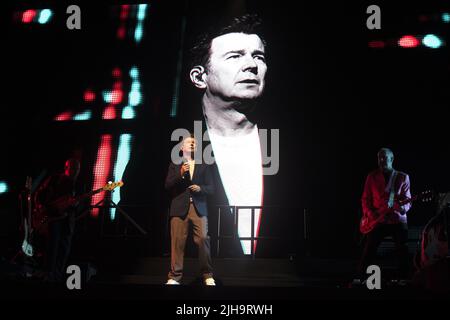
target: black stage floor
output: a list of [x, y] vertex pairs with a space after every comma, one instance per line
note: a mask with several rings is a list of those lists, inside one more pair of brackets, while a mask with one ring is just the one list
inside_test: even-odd
[[[185, 273], [182, 284], [178, 286], [169, 286], [165, 285], [170, 260], [166, 257], [147, 257], [129, 261], [103, 261], [101, 265], [94, 266], [90, 263], [79, 262], [84, 276], [87, 269], [91, 274], [89, 281], [83, 282], [80, 290], [70, 290], [63, 284], [43, 283], [37, 280], [9, 275], [2, 279], [0, 289], [2, 299], [62, 299], [66, 300], [75, 299], [151, 300], [161, 301], [208, 301], [212, 302], [241, 300], [262, 301], [330, 300], [429, 299], [446, 299], [450, 297], [448, 291], [435, 291], [415, 286], [411, 282], [401, 285], [390, 277], [390, 266], [386, 265], [380, 290], [370, 290], [365, 286], [348, 287], [356, 261], [349, 259], [321, 259], [305, 258], [298, 261], [286, 259], [233, 259], [219, 258], [213, 260], [217, 287], [205, 287], [198, 276], [198, 267], [197, 260], [193, 258], [185, 258]], [[92, 275], [94, 269], [96, 274]]]

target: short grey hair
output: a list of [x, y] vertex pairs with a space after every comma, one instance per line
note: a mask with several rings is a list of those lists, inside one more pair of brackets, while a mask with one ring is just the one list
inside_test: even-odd
[[378, 154], [383, 153], [381, 152], [391, 155], [393, 158], [394, 156], [394, 154], [392, 150], [388, 148], [384, 147], [382, 148], [378, 151]]

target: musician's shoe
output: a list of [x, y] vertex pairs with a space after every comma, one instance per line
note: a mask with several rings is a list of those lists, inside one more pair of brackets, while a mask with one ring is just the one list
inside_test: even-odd
[[349, 283], [347, 287], [350, 288], [360, 288], [364, 286], [366, 286], [366, 280], [363, 280], [356, 278]]
[[404, 279], [399, 279], [397, 280], [392, 280], [390, 281], [391, 285], [403, 287], [408, 285], [409, 283], [409, 281]]
[[167, 280], [166, 285], [179, 285], [181, 284], [177, 281], [173, 279], [168, 279], [168, 282]]
[[205, 285], [208, 286], [216, 286], [215, 280], [211, 277], [207, 278], [204, 281]]

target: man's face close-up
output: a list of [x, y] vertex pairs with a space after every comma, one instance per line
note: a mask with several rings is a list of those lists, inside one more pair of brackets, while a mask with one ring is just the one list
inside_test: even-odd
[[260, 38], [256, 34], [233, 33], [229, 33], [213, 39], [211, 46], [211, 52], [209, 65], [207, 69], [206, 87], [207, 95], [220, 96], [224, 101], [243, 100], [250, 100], [258, 98], [263, 93], [264, 85], [264, 80], [267, 69], [264, 52], [264, 45]]
[[80, 171], [80, 167], [79, 163], [75, 162], [72, 162], [68, 160], [67, 162], [66, 160], [64, 172], [66, 176], [70, 177], [68, 178], [76, 179], [78, 176]]
[[195, 152], [196, 148], [197, 147], [195, 138], [189, 138], [191, 137], [184, 139], [181, 150], [185, 153], [191, 153]]
[[393, 154], [392, 154], [388, 152], [382, 151], [378, 153], [378, 164], [380, 169], [384, 170], [392, 168], [393, 160], [394, 159]]

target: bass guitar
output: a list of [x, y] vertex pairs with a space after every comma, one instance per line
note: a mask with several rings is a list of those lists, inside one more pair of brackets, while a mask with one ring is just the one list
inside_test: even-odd
[[[378, 213], [378, 217], [373, 217], [364, 213], [360, 221], [360, 231], [362, 234], [366, 234], [373, 230], [376, 226], [384, 222], [387, 214], [393, 213], [393, 208], [388, 208]], [[433, 193], [430, 191], [425, 191], [408, 199], [398, 200], [394, 200], [397, 204], [401, 206], [415, 201], [421, 201], [425, 202], [433, 200]]]
[[32, 239], [34, 234], [39, 234], [45, 237], [48, 233], [48, 223], [63, 219], [68, 216], [68, 210], [82, 200], [103, 191], [113, 191], [115, 188], [123, 186], [124, 182], [120, 181], [118, 182], [110, 182], [100, 188], [80, 195], [75, 197], [69, 195], [61, 197], [53, 201], [44, 207], [44, 206], [35, 209], [31, 218], [32, 223], [29, 223], [26, 227], [26, 235], [22, 247], [24, 253], [29, 256], [33, 256], [34, 249], [32, 245]]

